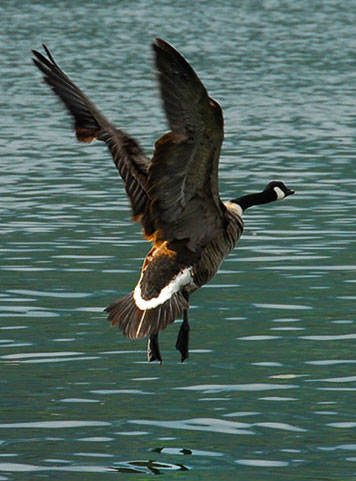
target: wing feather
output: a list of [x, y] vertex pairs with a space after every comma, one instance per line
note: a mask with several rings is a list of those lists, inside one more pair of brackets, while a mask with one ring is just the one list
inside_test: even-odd
[[47, 57], [34, 49], [34, 63], [43, 74], [45, 81], [62, 101], [74, 119], [74, 128], [78, 141], [87, 142], [97, 139], [105, 142], [111, 153], [115, 164], [125, 184], [126, 191], [131, 203], [134, 220], [140, 219], [147, 235], [151, 235], [154, 231], [148, 215], [148, 209], [149, 201], [146, 190], [146, 183], [149, 160], [144, 154], [136, 141], [121, 130], [114, 127], [87, 97], [58, 66], [48, 48], [43, 44]]
[[161, 233], [161, 239], [172, 243], [186, 239], [186, 246], [193, 252], [200, 251], [205, 244], [214, 237], [224, 221], [223, 211], [218, 192], [218, 165], [223, 136], [223, 120], [222, 111], [218, 103], [209, 96], [206, 89], [193, 69], [180, 53], [167, 43], [157, 38], [153, 45], [164, 108], [171, 131], [156, 142], [153, 158], [148, 171], [148, 186], [151, 199], [151, 215], [156, 227]]

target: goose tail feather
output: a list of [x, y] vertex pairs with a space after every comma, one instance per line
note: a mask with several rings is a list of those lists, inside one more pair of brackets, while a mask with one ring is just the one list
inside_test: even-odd
[[105, 310], [108, 315], [108, 319], [112, 326], [118, 326], [120, 331], [130, 339], [144, 338], [153, 334], [157, 334], [159, 331], [164, 329], [182, 315], [184, 309], [188, 309], [189, 305], [187, 301], [181, 292], [175, 292], [168, 300], [156, 307], [149, 309], [142, 310], [137, 307], [134, 297], [133, 291], [125, 296], [111, 303]]

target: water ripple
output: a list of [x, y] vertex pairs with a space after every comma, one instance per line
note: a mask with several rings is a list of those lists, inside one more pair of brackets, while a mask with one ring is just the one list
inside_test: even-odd
[[228, 421], [211, 418], [195, 418], [186, 420], [166, 421], [142, 420], [131, 420], [128, 422], [143, 425], [151, 425], [161, 427], [167, 429], [167, 428], [183, 430], [204, 431], [220, 433], [244, 435], [251, 434], [255, 434], [249, 429], [252, 425], [245, 423]]
[[272, 340], [281, 339], [281, 336], [265, 335], [253, 335], [249, 336], [238, 337], [237, 340], [252, 341], [259, 341]]
[[249, 466], [267, 468], [288, 466], [289, 464], [288, 462], [282, 461], [271, 460], [261, 459], [241, 459], [234, 461], [238, 464]]
[[301, 339], [311, 340], [324, 341], [345, 340], [349, 340], [356, 339], [356, 333], [348, 333], [350, 334], [346, 334], [338, 335], [339, 334], [331, 335], [318, 335], [304, 336], [300, 336]]
[[62, 402], [71, 403], [97, 403], [101, 401], [95, 399], [79, 398], [67, 398], [59, 400]]
[[356, 376], [348, 376], [344, 377], [330, 378], [319, 379], [307, 380], [307, 382], [326, 382], [333, 383], [352, 382], [356, 382]]
[[312, 309], [312, 307], [310, 306], [302, 305], [282, 304], [265, 304], [257, 303], [253, 305], [258, 308], [275, 309], [295, 310], [299, 310]]
[[356, 426], [356, 422], [337, 422], [333, 423], [328, 423], [327, 426], [332, 427], [344, 429], [355, 428]]
[[99, 421], [46, 421], [28, 422], [6, 423], [0, 423], [0, 428], [7, 429], [13, 428], [16, 429], [40, 429], [75, 428], [80, 427], [103, 426], [110, 426], [111, 424], [107, 422]]
[[356, 360], [317, 360], [315, 361], [305, 361], [305, 364], [315, 365], [326, 366], [332, 365], [343, 364], [356, 363]]
[[174, 389], [182, 390], [201, 391], [205, 393], [233, 392], [236, 391], [265, 391], [269, 390], [290, 389], [294, 389], [300, 387], [296, 385], [280, 384], [258, 383], [252, 383], [250, 384], [245, 384], [223, 385], [208, 385], [210, 384], [203, 385], [199, 385], [183, 387], [178, 387]]
[[92, 295], [89, 293], [72, 292], [56, 291], [44, 291], [32, 290], [19, 289], [15, 290], [9, 290], [6, 292], [13, 294], [18, 294], [34, 296], [39, 297], [44, 297], [65, 298], [84, 298]]
[[135, 389], [116, 389], [110, 390], [106, 389], [108, 390], [96, 390], [90, 391], [91, 393], [96, 394], [110, 395], [115, 394], [134, 394], [149, 395], [154, 394], [153, 392], [149, 392]]
[[70, 351], [68, 352], [64, 351], [62, 352], [55, 352], [27, 353], [9, 354], [0, 356], [1, 359], [16, 360], [30, 358], [46, 357], [47, 358], [54, 356], [52, 357], [72, 356], [77, 355], [81, 355], [84, 353], [80, 352], [74, 352]]
[[254, 423], [253, 426], [257, 426], [269, 428], [274, 429], [278, 429], [286, 431], [301, 432], [306, 432], [307, 430], [302, 428], [290, 425], [291, 424], [276, 422], [260, 422], [258, 423]]
[[111, 471], [111, 468], [104, 467], [100, 466], [91, 466], [87, 465], [79, 466], [42, 466], [30, 464], [18, 463], [0, 463], [0, 471], [7, 472], [41, 472], [49, 471], [72, 472], [95, 473], [107, 473]]
[[84, 355], [80, 352], [68, 352], [65, 351], [61, 352], [53, 352], [31, 353], [27, 353], [9, 354], [0, 356], [0, 360], [5, 363], [10, 364], [33, 364], [52, 363], [56, 363], [78, 361], [83, 361], [100, 359], [100, 356], [90, 356]]

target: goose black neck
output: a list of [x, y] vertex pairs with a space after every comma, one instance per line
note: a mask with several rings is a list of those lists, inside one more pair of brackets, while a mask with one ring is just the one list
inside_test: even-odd
[[241, 207], [243, 211], [250, 207], [255, 205], [259, 205], [269, 203], [277, 199], [276, 193], [272, 190], [266, 190], [259, 193], [255, 193], [246, 195], [236, 199], [232, 200], [232, 202], [237, 204]]

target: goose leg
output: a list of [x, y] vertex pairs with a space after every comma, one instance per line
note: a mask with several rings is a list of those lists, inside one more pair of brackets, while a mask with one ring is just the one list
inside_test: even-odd
[[181, 324], [180, 331], [179, 331], [176, 343], [176, 349], [180, 351], [181, 355], [181, 362], [183, 363], [189, 356], [189, 334], [190, 328], [188, 318], [188, 311], [186, 308], [183, 313], [183, 323]]
[[160, 352], [158, 337], [158, 333], [156, 334], [151, 334], [148, 340], [147, 347], [147, 358], [149, 362], [152, 362], [156, 360], [161, 364], [162, 364], [162, 358]]

